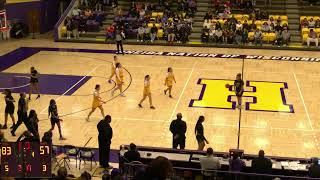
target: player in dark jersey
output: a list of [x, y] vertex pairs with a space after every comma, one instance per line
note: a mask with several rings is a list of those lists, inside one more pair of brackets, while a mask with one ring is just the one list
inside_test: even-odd
[[237, 108], [239, 108], [240, 110], [242, 103], [242, 97], [244, 90], [244, 80], [243, 82], [241, 73], [238, 73], [236, 77], [236, 80], [234, 82], [234, 90], [237, 97], [238, 103]]
[[4, 93], [3, 93], [5, 96], [5, 101], [6, 105], [5, 110], [5, 122], [3, 126], [2, 125], [2, 129], [7, 129], [8, 114], [11, 118], [13, 123], [12, 127], [9, 127], [12, 129], [15, 124], [14, 111], [15, 108], [14, 103], [15, 101], [11, 94], [11, 90], [9, 89], [5, 89]]
[[33, 67], [31, 67], [30, 72], [31, 72], [30, 83], [29, 96], [29, 100], [31, 100], [31, 94], [34, 89], [38, 94], [37, 98], [36, 99], [40, 98], [39, 85], [38, 74], [39, 74], [35, 68]]
[[57, 124], [59, 132], [60, 138], [60, 140], [65, 140], [65, 139], [62, 135], [60, 121], [63, 121], [59, 118], [57, 106], [55, 101], [56, 100], [52, 99], [51, 98], [50, 103], [48, 110], [48, 117], [50, 117], [51, 125], [51, 130], [54, 130], [55, 124]]

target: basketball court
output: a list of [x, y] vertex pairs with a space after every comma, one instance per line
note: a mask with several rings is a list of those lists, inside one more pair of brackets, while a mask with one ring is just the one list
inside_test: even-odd
[[[2, 58], [6, 57], [7, 64], [1, 66], [0, 81], [0, 90], [12, 88], [16, 102], [19, 92], [28, 91], [29, 78], [29, 68], [34, 65], [40, 74], [40, 88], [42, 94], [40, 100], [36, 100], [34, 94], [28, 109], [35, 109], [40, 119], [39, 128], [41, 135], [51, 127], [47, 109], [50, 99], [56, 99], [59, 112], [63, 119], [62, 132], [67, 140], [59, 141], [58, 130], [56, 126], [53, 139], [54, 144], [70, 144], [82, 146], [92, 137], [87, 147], [98, 147], [96, 124], [103, 118], [98, 108], [87, 123], [85, 119], [90, 110], [93, 97], [94, 85], [101, 84], [101, 97], [108, 102], [103, 105], [105, 112], [112, 116], [112, 125], [114, 133], [112, 144], [112, 149], [118, 149], [121, 144], [128, 144], [132, 142], [138, 145], [160, 147], [171, 147], [172, 138], [169, 128], [171, 120], [175, 119], [177, 113], [181, 112], [187, 124], [186, 149], [196, 149], [197, 145], [194, 133], [194, 127], [198, 117], [203, 114], [206, 119], [204, 123], [205, 135], [215, 151], [227, 151], [231, 148], [237, 148], [239, 118], [241, 119], [240, 148], [245, 150], [245, 153], [256, 154], [260, 149], [264, 149], [268, 155], [307, 158], [319, 155], [320, 126], [319, 119], [320, 66], [320, 62], [248, 59], [243, 56], [232, 56], [231, 54], [266, 56], [311, 57], [319, 58], [320, 54], [316, 52], [308, 52], [230, 49], [133, 46], [125, 46], [127, 55], [117, 57], [125, 69], [125, 97], [119, 97], [119, 91], [113, 98], [110, 92], [115, 86], [114, 82], [110, 84], [106, 80], [110, 73], [110, 68], [114, 53], [112, 45], [98, 45], [53, 43], [45, 40], [34, 41], [26, 40], [28, 46], [38, 48], [20, 48], [21, 43], [14, 42], [1, 44]], [[236, 74], [242, 72], [245, 83], [244, 104], [240, 114], [234, 103], [236, 99], [231, 89], [226, 88], [225, 84], [233, 84]], [[144, 102], [142, 110], [138, 108], [138, 102], [142, 98], [144, 75], [151, 75], [151, 89], [155, 110], [149, 109], [148, 101]], [[164, 82], [168, 66], [172, 67], [177, 81], [173, 88], [173, 100], [164, 94]], [[203, 57], [194, 53], [219, 53], [224, 55]], [[179, 54], [169, 54], [164, 52], [190, 52], [194, 55]], [[1, 118], [2, 120], [5, 106], [4, 100], [0, 105]], [[17, 139], [10, 135], [9, 130], [5, 130], [6, 137], [10, 140]], [[153, 53], [135, 53], [129, 50], [152, 51]], [[17, 135], [24, 131], [26, 127], [22, 126], [16, 131]]]

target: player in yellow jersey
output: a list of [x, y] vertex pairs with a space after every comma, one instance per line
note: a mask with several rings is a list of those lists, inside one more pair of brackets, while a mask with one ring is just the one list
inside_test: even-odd
[[113, 90], [112, 89], [111, 93], [113, 97], [115, 91], [118, 90], [120, 90], [120, 96], [125, 97], [124, 93], [123, 95], [123, 91], [122, 87], [124, 83], [124, 77], [122, 65], [120, 63], [116, 63], [116, 68], [115, 72], [116, 78], [116, 83], [117, 87]]
[[118, 59], [117, 56], [114, 56], [114, 57], [111, 67], [111, 74], [108, 81], [109, 83], [113, 82], [111, 80], [115, 74], [116, 70], [116, 64], [118, 63]]
[[88, 122], [91, 115], [96, 109], [97, 108], [98, 108], [102, 111], [101, 112], [103, 118], [105, 117], [104, 110], [102, 106], [103, 103], [105, 103], [100, 96], [99, 92], [101, 87], [100, 86], [98, 83], [95, 87], [95, 90], [93, 94], [93, 99], [92, 108], [88, 115], [88, 117], [86, 119]]
[[165, 96], [168, 90], [169, 92], [169, 97], [172, 98], [171, 92], [172, 90], [173, 83], [176, 83], [175, 77], [173, 73], [173, 70], [170, 66], [168, 69], [167, 75], [165, 80], [165, 84], [164, 85], [168, 87], [168, 88], [164, 90], [164, 91]]
[[138, 105], [141, 109], [142, 107], [142, 102], [148, 97], [149, 97], [149, 101], [150, 107], [151, 109], [155, 109], [155, 108], [152, 104], [152, 99], [150, 87], [150, 76], [148, 75], [146, 75], [144, 80], [144, 84], [143, 97]]

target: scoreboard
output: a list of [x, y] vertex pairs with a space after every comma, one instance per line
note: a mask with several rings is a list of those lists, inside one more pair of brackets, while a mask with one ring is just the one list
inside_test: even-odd
[[28, 178], [46, 178], [51, 177], [51, 156], [52, 146], [48, 144], [44, 143], [36, 142], [4, 142], [0, 144], [1, 158], [1, 167], [0, 176], [3, 177]]

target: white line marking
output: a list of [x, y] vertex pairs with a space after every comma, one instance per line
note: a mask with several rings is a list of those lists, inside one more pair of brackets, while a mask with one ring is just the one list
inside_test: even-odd
[[308, 120], [311, 130], [314, 130], [309, 114], [308, 110], [305, 103], [304, 98], [301, 91], [299, 83], [296, 77], [296, 75], [293, 71], [294, 78], [296, 82], [296, 86], [297, 85], [300, 96], [301, 99], [306, 113]]
[[310, 127], [312, 131], [315, 143], [316, 146], [319, 152], [319, 147], [318, 145], [319, 143], [317, 138], [315, 134], [314, 135], [314, 130], [311, 120], [308, 110], [305, 103], [304, 98], [302, 94], [300, 86], [297, 78], [295, 73], [293, 72], [294, 77], [297, 85], [300, 96], [305, 110], [308, 120]]
[[190, 80], [195, 68], [196, 62], [193, 64], [193, 66], [189, 75], [187, 81], [186, 81], [181, 93], [180, 94], [180, 95], [176, 104], [174, 108], [170, 117], [171, 118], [166, 121], [164, 122], [168, 122], [171, 121], [174, 115], [181, 100], [183, 95], [186, 88], [189, 83]]
[[[0, 88], [0, 90], [9, 89], [17, 89], [29, 86], [31, 84], [29, 83], [24, 85], [19, 86], [4, 88]], [[26, 76], [16, 76], [14, 77], [19, 77], [22, 78], [20, 77], [30, 79], [30, 77]]]
[[[89, 72], [82, 78], [67, 90], [65, 92], [55, 99], [56, 103], [58, 101], [66, 94], [76, 86], [88, 76], [92, 73], [98, 68], [103, 65], [99, 65], [97, 66]], [[43, 109], [40, 113], [41, 114], [49, 108], [47, 107]]]

